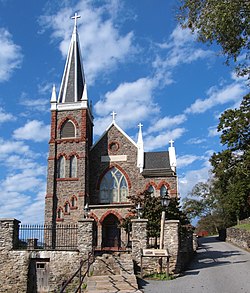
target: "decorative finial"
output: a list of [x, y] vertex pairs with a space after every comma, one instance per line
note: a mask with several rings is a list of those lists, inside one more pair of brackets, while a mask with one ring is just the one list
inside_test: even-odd
[[76, 13], [78, 12], [76, 12], [74, 16], [70, 18], [73, 19], [74, 19], [75, 23], [74, 24], [75, 27], [77, 27], [77, 19], [82, 17]]
[[114, 124], [115, 120], [117, 113], [113, 111], [111, 114], [112, 118], [112, 121]]
[[172, 139], [168, 142], [170, 143], [170, 147], [174, 147], [173, 146], [174, 141]]

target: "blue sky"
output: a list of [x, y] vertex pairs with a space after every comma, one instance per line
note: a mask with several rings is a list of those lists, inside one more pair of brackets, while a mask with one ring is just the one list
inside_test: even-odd
[[178, 0], [159, 0], [61, 1], [31, 1], [0, 0], [0, 191], [0, 217], [14, 217], [24, 222], [35, 223], [43, 221], [44, 207], [44, 197], [46, 193], [46, 172], [50, 123], [50, 100], [52, 85], [55, 84], [58, 92], [74, 22], [70, 18], [76, 12], [81, 15], [78, 25], [89, 99], [92, 100], [95, 119], [95, 141], [111, 122], [110, 113], [114, 110], [117, 114], [116, 122], [136, 141], [139, 122], [143, 123], [144, 150], [167, 150], [169, 140], [174, 139], [177, 155], [177, 170], [179, 178], [179, 192], [183, 199], [196, 183], [208, 179], [210, 166], [208, 160], [212, 153], [221, 149], [216, 128], [220, 114], [228, 108], [237, 107], [247, 90], [245, 79], [238, 79], [233, 72], [233, 67], [228, 67], [223, 64], [225, 60], [219, 53], [219, 48], [214, 46], [210, 47], [196, 42], [195, 36], [180, 28], [175, 20]]

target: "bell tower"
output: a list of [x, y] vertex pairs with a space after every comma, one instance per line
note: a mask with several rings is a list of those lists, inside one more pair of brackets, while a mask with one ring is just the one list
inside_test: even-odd
[[51, 131], [49, 145], [48, 170], [47, 179], [47, 191], [45, 201], [45, 223], [76, 223], [79, 219], [83, 218], [83, 210], [89, 191], [89, 152], [93, 142], [93, 118], [89, 104], [87, 93], [87, 89], [82, 62], [79, 38], [77, 28], [77, 20], [81, 17], [76, 13], [72, 18], [75, 22], [61, 84], [59, 93], [57, 97], [55, 86], [53, 88], [51, 98]]

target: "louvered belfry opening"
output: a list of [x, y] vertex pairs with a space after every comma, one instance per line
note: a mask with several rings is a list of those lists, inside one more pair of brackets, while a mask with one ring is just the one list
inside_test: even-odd
[[63, 125], [61, 129], [61, 138], [70, 138], [75, 137], [75, 127], [73, 123], [69, 120], [67, 121], [63, 124]]

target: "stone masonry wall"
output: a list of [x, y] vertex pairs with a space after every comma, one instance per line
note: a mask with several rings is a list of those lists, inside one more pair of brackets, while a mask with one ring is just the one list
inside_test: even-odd
[[93, 220], [85, 220], [79, 223], [78, 238], [78, 251], [57, 251], [31, 250], [18, 250], [14, 249], [18, 240], [18, 221], [14, 219], [0, 219], [0, 265], [1, 269], [0, 280], [0, 293], [23, 293], [21, 292], [35, 293], [37, 289], [36, 288], [37, 268], [36, 264], [46, 264], [46, 271], [48, 275], [48, 285], [45, 290], [45, 292], [58, 292], [61, 286], [63, 281], [68, 280], [79, 267], [81, 259], [86, 259], [87, 255], [92, 249], [93, 237], [92, 230]]
[[227, 228], [227, 235], [226, 240], [238, 246], [246, 249], [250, 249], [250, 231], [245, 230], [237, 228], [231, 227], [229, 228]]

